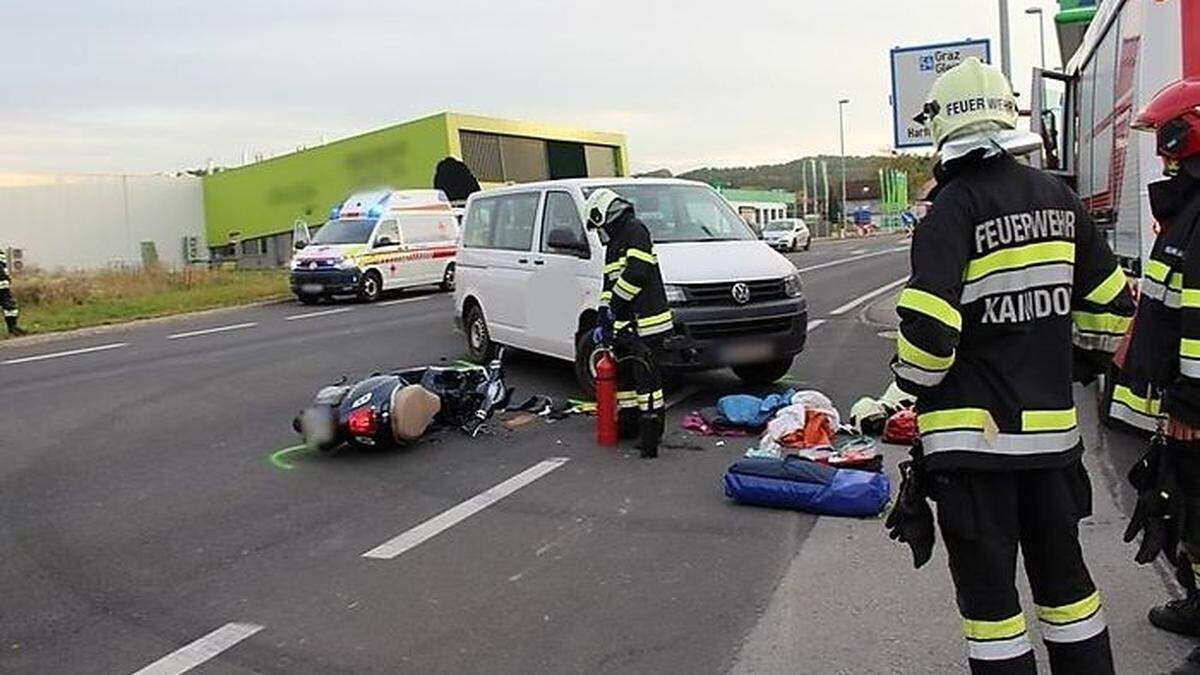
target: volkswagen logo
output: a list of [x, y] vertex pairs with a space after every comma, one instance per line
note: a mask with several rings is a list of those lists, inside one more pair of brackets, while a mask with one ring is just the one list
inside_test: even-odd
[[316, 260], [309, 262], [308, 267], [309, 269], [314, 270], [318, 268], [319, 263]]
[[732, 286], [731, 293], [733, 300], [738, 304], [742, 304], [743, 305], [749, 302], [751, 293], [748, 284], [739, 281]]

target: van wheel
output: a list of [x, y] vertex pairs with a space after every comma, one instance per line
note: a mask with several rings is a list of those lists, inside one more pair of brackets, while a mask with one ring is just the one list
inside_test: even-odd
[[589, 360], [596, 346], [593, 340], [591, 330], [585, 330], [577, 335], [574, 368], [577, 383], [584, 398], [590, 400], [595, 398], [595, 382], [590, 365]]
[[777, 381], [788, 373], [793, 363], [793, 358], [786, 358], [780, 360], [756, 364], [737, 366], [732, 368], [733, 372], [745, 383], [749, 385], [762, 386], [768, 385]]
[[486, 363], [492, 359], [496, 352], [496, 345], [491, 341], [485, 317], [481, 308], [473, 303], [466, 311], [463, 324], [465, 328], [467, 345], [467, 351], [469, 359], [480, 364]]
[[450, 263], [445, 269], [442, 282], [441, 281], [440, 288], [444, 291], [449, 292], [454, 290], [455, 286], [455, 267], [454, 263]]
[[805, 252], [809, 251], [811, 248], [812, 243], [812, 239], [811, 234], [808, 239], [807, 239], [803, 248]]
[[360, 285], [358, 296], [361, 301], [370, 303], [378, 300], [382, 289], [382, 281], [379, 274], [372, 270], [365, 274]]
[[298, 294], [297, 297], [300, 302], [305, 305], [314, 305], [318, 303], [321, 299], [319, 295], [307, 294]]

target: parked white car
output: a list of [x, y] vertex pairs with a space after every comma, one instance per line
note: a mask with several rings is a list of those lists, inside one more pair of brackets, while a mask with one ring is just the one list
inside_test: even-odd
[[595, 232], [584, 229], [582, 214], [586, 196], [599, 187], [610, 187], [634, 204], [638, 217], [649, 227], [675, 318], [676, 336], [668, 342], [663, 365], [674, 369], [706, 369], [730, 366], [742, 379], [757, 383], [772, 382], [785, 374], [806, 342], [807, 306], [795, 265], [761, 242], [714, 189], [702, 183], [670, 179], [593, 178], [561, 180], [517, 185], [473, 194], [467, 204], [457, 255], [456, 321], [466, 334], [469, 355], [480, 362], [489, 358], [498, 343], [575, 362], [578, 379], [586, 390], [591, 383], [587, 359], [592, 354], [591, 332], [602, 284], [603, 246]]
[[793, 252], [799, 249], [806, 251], [810, 249], [812, 241], [812, 235], [806, 223], [801, 219], [776, 219], [764, 225], [761, 238], [773, 248], [783, 251]]

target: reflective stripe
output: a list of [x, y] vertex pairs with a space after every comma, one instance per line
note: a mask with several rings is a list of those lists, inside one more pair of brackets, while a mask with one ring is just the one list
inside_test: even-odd
[[1132, 318], [1109, 313], [1096, 313], [1076, 311], [1072, 313], [1072, 318], [1076, 326], [1081, 330], [1096, 333], [1103, 333], [1123, 335], [1131, 322]]
[[627, 301], [631, 301], [640, 293], [641, 289], [637, 286], [630, 283], [623, 278], [617, 280], [613, 288], [613, 293], [617, 296]]
[[614, 322], [614, 330], [619, 331], [629, 326], [631, 322], [626, 320], [618, 320]]
[[1179, 363], [1179, 369], [1181, 374], [1190, 378], [1200, 378], [1200, 360], [1181, 357]]
[[644, 261], [645, 262], [656, 265], [657, 261], [653, 253], [643, 251], [633, 248], [631, 248], [626, 251], [626, 257]]
[[1067, 625], [1056, 625], [1040, 621], [1041, 635], [1046, 642], [1061, 643], [1074, 643], [1088, 640], [1102, 633], [1107, 627], [1103, 612], [1098, 610], [1093, 616]]
[[964, 284], [961, 294], [960, 303], [965, 305], [987, 296], [998, 294], [1023, 291], [1034, 287], [1071, 284], [1073, 280], [1073, 266], [1069, 264], [1049, 264], [996, 273], [979, 280]]
[[1107, 278], [1085, 296], [1085, 300], [1092, 303], [1103, 305], [1107, 304], [1114, 300], [1127, 285], [1127, 281], [1123, 269], [1117, 266]]
[[1077, 426], [1077, 413], [1074, 407], [1063, 410], [1030, 410], [1022, 412], [1022, 432], [1065, 431]]
[[925, 387], [931, 387], [939, 385], [945, 378], [948, 371], [931, 372], [903, 362], [898, 361], [892, 364], [892, 369], [896, 376], [903, 379]]
[[1143, 397], [1139, 396], [1126, 386], [1117, 384], [1114, 388], [1112, 399], [1125, 404], [1131, 409], [1135, 411], [1154, 416], [1160, 415], [1161, 410], [1161, 401], [1153, 397]]
[[899, 297], [898, 308], [905, 308], [926, 315], [939, 321], [948, 327], [956, 331], [961, 331], [962, 321], [960, 312], [942, 298], [922, 290], [911, 288], [906, 288]]
[[1006, 455], [1030, 455], [1066, 452], [1076, 447], [1081, 442], [1078, 428], [1063, 432], [1037, 433], [997, 433], [990, 440], [985, 432], [977, 430], [959, 430], [930, 433], [922, 432], [922, 442], [926, 454], [954, 451], [967, 451]]
[[1091, 594], [1078, 601], [1059, 606], [1036, 606], [1036, 613], [1040, 621], [1060, 625], [1081, 620], [1090, 617], [1098, 611], [1102, 604], [1101, 597], [1098, 591], [1093, 591]]
[[1178, 291], [1182, 291], [1183, 287], [1183, 278], [1181, 272], [1173, 272], [1167, 284], [1169, 289]]
[[968, 619], [963, 619], [963, 628], [965, 636], [971, 640], [996, 640], [1013, 638], [1025, 634], [1026, 630], [1025, 618], [1022, 613], [1006, 619], [995, 621]]
[[611, 302], [613, 294], [611, 290], [606, 290], [601, 292], [600, 297], [601, 302], [606, 304]]
[[617, 391], [618, 408], [638, 408], [638, 395], [636, 391]]
[[646, 317], [638, 317], [637, 324], [639, 329], [653, 327], [664, 323], [670, 325], [673, 320], [672, 311], [668, 310], [659, 314]]
[[664, 399], [664, 394], [662, 388], [648, 394], [638, 394], [638, 400], [639, 408], [644, 411], [652, 411], [662, 407]]
[[639, 326], [637, 330], [639, 336], [646, 337], [669, 332], [673, 329], [673, 322], [667, 322], [656, 326], [644, 327]]
[[1060, 241], [1052, 241], [1030, 244], [994, 252], [977, 259], [970, 261], [965, 272], [964, 281], [973, 281], [1003, 270], [1027, 267], [1041, 263], [1057, 262], [1074, 263], [1075, 254], [1074, 242]]
[[968, 654], [970, 659], [985, 661], [995, 661], [1016, 659], [1032, 651], [1032, 646], [1026, 633], [1017, 637], [1005, 640], [985, 641], [968, 640]]
[[1116, 352], [1124, 338], [1124, 335], [1103, 334], [1083, 333], [1076, 331], [1072, 337], [1075, 346], [1085, 350], [1094, 351], [1101, 351], [1111, 354]]
[[1137, 411], [1132, 410], [1123, 403], [1114, 401], [1110, 408], [1109, 414], [1113, 418], [1123, 422], [1138, 429], [1146, 431], [1153, 432], [1157, 430], [1159, 422], [1158, 418], [1153, 417]]
[[934, 355], [914, 345], [900, 332], [898, 336], [897, 347], [898, 356], [902, 360], [925, 370], [932, 371], [948, 370], [954, 362], [954, 354], [944, 357]]
[[3, 313], [5, 318], [15, 318], [19, 317], [19, 309], [5, 309]]
[[1200, 358], [1200, 340], [1187, 338], [1182, 338], [1180, 341], [1180, 348], [1179, 352], [1181, 356], [1192, 358]]
[[612, 272], [622, 270], [625, 266], [625, 261], [622, 259], [605, 265], [603, 270], [606, 275]]
[[6, 280], [0, 280], [0, 290], [2, 290], [10, 288], [10, 281]]
[[1142, 298], [1149, 298], [1161, 302], [1169, 308], [1176, 309], [1180, 308], [1182, 304], [1182, 291], [1168, 289], [1167, 286], [1145, 277], [1141, 282], [1140, 287], [1140, 294]]
[[1181, 292], [1181, 307], [1190, 308], [1200, 308], [1200, 289], [1183, 288]]
[[918, 418], [918, 429], [925, 433], [929, 433], [953, 429], [976, 429], [981, 430], [996, 426], [989, 411], [979, 408], [960, 408], [958, 409], [949, 409], [920, 414]]
[[1160, 283], [1166, 283], [1171, 268], [1166, 264], [1160, 261], [1151, 259], [1147, 261], [1145, 272], [1146, 277]]

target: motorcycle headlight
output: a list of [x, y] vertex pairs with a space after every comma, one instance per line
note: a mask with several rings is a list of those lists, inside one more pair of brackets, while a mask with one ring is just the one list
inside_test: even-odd
[[682, 288], [678, 285], [666, 284], [664, 287], [665, 295], [669, 305], [678, 305], [686, 303], [686, 296]]
[[337, 269], [342, 270], [353, 270], [358, 268], [357, 263], [353, 259], [347, 258], [342, 258], [336, 265]]
[[789, 276], [784, 279], [784, 291], [786, 296], [792, 298], [799, 297], [802, 292], [802, 285], [799, 273], [798, 272]]

